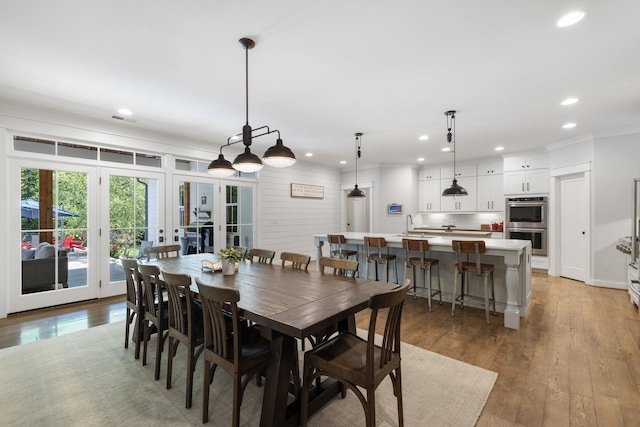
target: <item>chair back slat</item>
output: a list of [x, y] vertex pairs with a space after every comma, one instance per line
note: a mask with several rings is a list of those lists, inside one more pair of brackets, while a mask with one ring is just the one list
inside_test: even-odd
[[143, 284], [143, 291], [145, 302], [145, 311], [150, 314], [158, 318], [162, 317], [163, 306], [162, 281], [160, 278], [160, 268], [155, 265], [149, 265], [139, 264], [138, 268]]
[[145, 248], [145, 252], [147, 256], [147, 261], [151, 260], [153, 256], [157, 257], [159, 259], [176, 258], [180, 256], [181, 246], [179, 245], [168, 245], [164, 246], [154, 246]]
[[250, 248], [247, 253], [247, 259], [254, 263], [254, 258], [257, 258], [257, 262], [261, 263], [272, 264], [273, 260], [275, 256], [275, 251], [273, 250], [260, 249], [254, 248]]
[[[210, 286], [203, 283], [197, 278], [195, 278], [203, 308], [204, 326], [204, 340], [206, 348], [223, 358], [229, 360], [236, 350], [240, 351], [241, 333], [237, 303], [240, 299], [240, 295], [238, 290], [234, 288], [225, 288]], [[231, 313], [232, 319], [231, 326], [233, 331], [229, 331], [227, 323], [225, 319], [225, 311]], [[229, 348], [228, 332], [233, 332], [233, 348]], [[237, 363], [240, 357], [235, 357]]]
[[126, 293], [127, 301], [133, 305], [138, 306], [139, 298], [137, 289], [136, 278], [138, 269], [138, 265], [137, 260], [128, 258], [121, 258], [120, 261], [123, 267], [125, 273], [126, 285]]
[[286, 252], [282, 252], [280, 257], [282, 262], [281, 261], [282, 268], [286, 267], [286, 262], [291, 262], [291, 268], [295, 269], [308, 271], [308, 266], [310, 262], [310, 256], [302, 254]]
[[358, 269], [358, 261], [346, 259], [338, 258], [325, 257], [321, 257], [319, 261], [321, 274], [324, 275], [325, 273], [325, 268], [330, 268], [333, 275], [339, 276], [350, 277], [355, 278], [356, 273]]
[[161, 271], [164, 284], [168, 294], [169, 320], [169, 327], [188, 337], [193, 337], [193, 326], [188, 319], [193, 319], [192, 306], [193, 302], [193, 298], [189, 288], [191, 284], [191, 277], [187, 274], [179, 274], [169, 273], [165, 271]]

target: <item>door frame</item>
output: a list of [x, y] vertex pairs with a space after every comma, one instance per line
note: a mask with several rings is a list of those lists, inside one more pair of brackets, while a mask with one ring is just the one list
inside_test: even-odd
[[[363, 182], [357, 185], [361, 189], [366, 189], [368, 196], [364, 199], [367, 204], [368, 224], [368, 230], [365, 232], [372, 232], [374, 221], [374, 187], [373, 182]], [[341, 221], [342, 228], [341, 232], [345, 232], [348, 230], [347, 225], [347, 194], [351, 191], [353, 187], [349, 185], [341, 185], [340, 190], [341, 212]]]

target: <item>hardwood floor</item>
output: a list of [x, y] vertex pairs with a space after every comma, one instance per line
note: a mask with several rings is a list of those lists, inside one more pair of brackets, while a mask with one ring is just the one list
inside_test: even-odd
[[[402, 341], [499, 373], [498, 379], [478, 422], [478, 426], [640, 426], [640, 316], [637, 308], [630, 304], [627, 291], [592, 287], [580, 282], [534, 274], [532, 283], [533, 299], [529, 315], [521, 320], [521, 328], [517, 330], [504, 329], [502, 315], [492, 317], [492, 325], [485, 325], [483, 311], [467, 307], [463, 310], [456, 309], [456, 317], [450, 317], [450, 305], [434, 303], [433, 312], [429, 313], [424, 299], [407, 298], [403, 316]], [[124, 320], [124, 297], [118, 297], [12, 315], [0, 321], [0, 349], [99, 325]], [[367, 328], [368, 313], [364, 312], [357, 317], [358, 327]]]

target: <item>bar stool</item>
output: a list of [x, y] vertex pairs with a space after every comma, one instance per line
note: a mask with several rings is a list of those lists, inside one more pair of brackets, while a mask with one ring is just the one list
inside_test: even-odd
[[[386, 281], [389, 282], [389, 262], [393, 261], [396, 280], [398, 284], [398, 279], [396, 259], [396, 255], [389, 253], [388, 247], [386, 253], [382, 253], [382, 249], [387, 247], [386, 240], [382, 237], [378, 237], [364, 236], [364, 242], [367, 253], [367, 270], [365, 275], [368, 279], [368, 267], [369, 263], [374, 262], [375, 264], [375, 280], [378, 281], [378, 263], [386, 265]], [[376, 250], [372, 254], [372, 247]]]
[[[484, 285], [484, 304], [487, 324], [490, 324], [489, 317], [489, 307], [491, 302], [494, 315], [495, 313], [495, 302], [494, 281], [493, 276], [494, 268], [494, 264], [482, 264], [479, 255], [486, 252], [485, 241], [457, 240], [453, 240], [452, 245], [453, 251], [457, 253], [458, 261], [455, 265], [455, 271], [453, 288], [452, 293], [452, 310], [451, 314], [453, 317], [457, 300], [463, 309], [465, 296], [469, 298], [483, 300], [481, 298], [470, 295], [465, 295], [465, 281], [468, 289], [468, 277], [469, 273], [474, 273], [478, 276], [482, 276]], [[456, 297], [458, 275], [462, 275], [462, 282], [460, 295]], [[491, 278], [491, 298], [489, 298], [489, 288], [488, 279]], [[469, 261], [469, 254], [475, 254], [474, 262]], [[462, 254], [466, 254], [466, 261], [463, 260]]]
[[346, 243], [345, 235], [339, 234], [329, 234], [327, 235], [330, 248], [330, 256], [334, 258], [338, 258], [347, 259], [351, 256], [355, 256], [357, 261], [358, 252], [355, 250], [347, 250], [342, 248]]
[[[405, 279], [407, 268], [411, 268], [412, 272], [413, 292], [413, 298], [416, 299], [416, 268], [420, 268], [423, 272], [424, 282], [428, 297], [428, 305], [429, 311], [432, 311], [432, 296], [439, 295], [440, 299], [439, 304], [443, 305], [439, 272], [439, 260], [430, 258], [426, 258], [426, 253], [430, 250], [428, 240], [420, 239], [411, 239], [403, 238], [402, 243], [405, 250]], [[432, 267], [437, 267], [437, 279], [438, 289], [432, 292], [432, 278], [433, 272]], [[411, 256], [411, 252], [419, 252], [420, 257]]]

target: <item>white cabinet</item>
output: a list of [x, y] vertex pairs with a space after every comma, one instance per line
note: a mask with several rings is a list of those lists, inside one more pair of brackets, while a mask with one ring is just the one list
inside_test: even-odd
[[421, 168], [419, 171], [418, 179], [421, 181], [426, 180], [438, 180], [441, 178], [440, 173], [440, 168]]
[[477, 176], [486, 175], [494, 175], [503, 173], [503, 160], [502, 159], [498, 160], [488, 161], [477, 163]]
[[548, 168], [548, 157], [546, 153], [536, 153], [538, 154], [533, 154], [518, 156], [510, 156], [504, 158], [504, 171], [514, 171], [536, 169], [541, 169]]
[[480, 175], [477, 179], [477, 211], [482, 212], [499, 212], [504, 211], [505, 205], [503, 187], [504, 183], [502, 174], [496, 174], [494, 175]]
[[420, 212], [440, 212], [441, 187], [439, 178], [433, 180], [423, 180], [419, 181], [419, 208]]
[[[456, 178], [463, 177], [475, 177], [477, 173], [476, 165], [475, 164], [471, 165], [462, 165], [456, 166], [455, 170], [455, 174]], [[453, 165], [451, 167], [441, 168], [441, 178], [445, 179], [454, 178], [454, 170]]]
[[533, 170], [527, 170], [508, 172], [504, 172], [504, 194], [548, 193], [549, 189], [549, 174], [548, 169], [537, 169]]
[[[476, 177], [462, 177], [457, 179], [457, 183], [468, 191], [468, 196], [445, 196], [441, 197], [441, 211], [470, 212], [476, 211], [477, 192], [476, 191]], [[441, 187], [440, 194], [451, 185], [452, 180], [446, 179], [441, 179]]]

